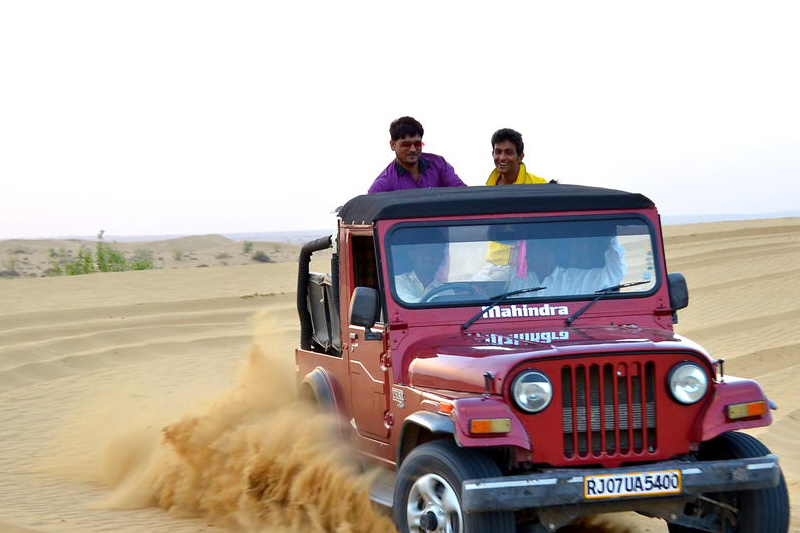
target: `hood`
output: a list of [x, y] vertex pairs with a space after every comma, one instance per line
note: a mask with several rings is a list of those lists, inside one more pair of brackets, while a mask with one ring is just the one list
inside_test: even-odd
[[575, 357], [595, 353], [613, 353], [667, 351], [683, 351], [704, 352], [697, 345], [676, 335], [672, 331], [625, 326], [569, 327], [564, 326], [541, 329], [515, 330], [503, 329], [492, 332], [468, 333], [452, 336], [429, 337], [411, 344], [406, 352], [411, 360], [408, 366], [408, 380], [412, 386], [475, 393], [485, 393], [485, 372], [492, 372], [498, 381], [498, 390], [505, 377], [518, 365], [524, 362], [541, 358], [562, 357]]

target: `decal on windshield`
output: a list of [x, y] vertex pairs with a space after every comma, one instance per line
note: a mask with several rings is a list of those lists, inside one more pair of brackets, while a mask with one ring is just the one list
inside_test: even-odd
[[485, 342], [496, 345], [509, 345], [518, 346], [523, 342], [531, 342], [548, 344], [556, 340], [569, 340], [569, 331], [544, 331], [542, 332], [535, 332], [517, 333], [498, 335], [500, 334], [489, 334], [484, 337]]
[[[540, 306], [523, 304], [519, 305], [514, 304], [509, 306], [497, 306], [483, 313], [483, 318], [499, 318], [556, 316], [556, 315], [565, 316], [569, 315], [569, 311], [568, 306], [552, 306], [546, 303]], [[485, 310], [490, 306], [485, 306], [481, 308]]]

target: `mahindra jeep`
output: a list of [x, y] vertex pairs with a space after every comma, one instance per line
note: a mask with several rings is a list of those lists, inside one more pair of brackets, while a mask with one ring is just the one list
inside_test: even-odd
[[[770, 425], [773, 405], [755, 381], [724, 375], [723, 361], [673, 331], [678, 311], [689, 303], [685, 277], [667, 271], [659, 216], [653, 202], [639, 194], [600, 188], [554, 185], [426, 189], [357, 196], [339, 209], [337, 234], [305, 244], [300, 255], [297, 303], [302, 335], [296, 359], [301, 396], [339, 417], [339, 435], [363, 461], [384, 469], [371, 492], [372, 499], [391, 508], [399, 532], [552, 532], [588, 514], [631, 510], [667, 521], [670, 532], [783, 533], [789, 529], [788, 492], [775, 454], [742, 430]], [[309, 272], [311, 254], [332, 247], [330, 274]]]

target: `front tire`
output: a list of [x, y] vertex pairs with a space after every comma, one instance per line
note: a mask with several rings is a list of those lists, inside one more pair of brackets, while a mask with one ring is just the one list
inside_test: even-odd
[[[706, 494], [704, 496], [737, 509], [736, 514], [707, 502], [701, 502], [698, 511], [702, 514], [719, 513], [720, 533], [784, 533], [788, 531], [790, 518], [788, 492], [782, 472], [777, 486], [766, 489]], [[698, 456], [699, 460], [717, 460], [762, 457], [770, 453], [769, 449], [757, 439], [744, 433], [728, 432], [702, 445]], [[674, 524], [668, 524], [669, 533], [699, 533], [700, 530]]]
[[502, 476], [499, 468], [489, 457], [476, 450], [458, 447], [452, 440], [437, 440], [420, 445], [410, 453], [399, 469], [396, 482], [393, 506], [395, 523], [400, 533], [424, 533], [431, 531], [446, 533], [513, 533], [515, 529], [514, 513], [510, 512], [465, 513], [462, 508], [461, 488], [463, 480], [470, 479]]

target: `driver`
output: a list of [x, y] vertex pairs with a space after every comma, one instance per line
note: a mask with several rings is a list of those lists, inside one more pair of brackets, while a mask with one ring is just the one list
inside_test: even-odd
[[398, 297], [406, 302], [413, 303], [421, 301], [426, 294], [443, 283], [436, 279], [445, 257], [446, 243], [440, 242], [436, 243], [412, 244], [398, 247], [398, 251], [404, 255], [410, 268], [408, 271], [395, 275], [395, 287]]
[[[609, 237], [602, 240], [601, 266], [593, 267], [584, 259], [593, 255], [597, 244], [591, 239], [570, 239], [566, 242], [561, 239], [535, 239], [525, 241], [525, 256], [527, 265], [527, 275], [511, 275], [507, 286], [507, 291], [539, 286], [547, 287], [538, 292], [536, 296], [554, 296], [588, 294], [621, 283], [626, 273], [626, 267], [624, 258], [625, 250], [620, 246], [616, 237]], [[564, 255], [566, 264], [560, 260]], [[529, 295], [522, 294], [517, 297], [525, 297]]]

